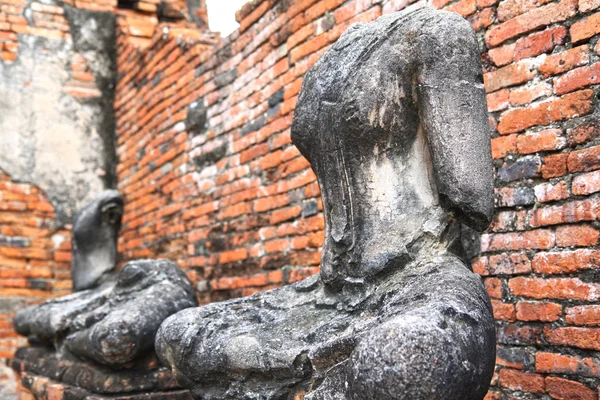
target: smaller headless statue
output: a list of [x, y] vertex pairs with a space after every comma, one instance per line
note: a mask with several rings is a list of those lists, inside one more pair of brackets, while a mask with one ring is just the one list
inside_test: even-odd
[[161, 322], [170, 315], [187, 307], [197, 306], [197, 301], [193, 287], [186, 275], [174, 264], [167, 260], [139, 260], [127, 263], [121, 271], [115, 271], [117, 259], [117, 240], [123, 212], [123, 199], [117, 191], [104, 191], [82, 209], [75, 218], [72, 238], [72, 270], [73, 286], [76, 293], [29, 307], [17, 313], [14, 319], [15, 328], [18, 333], [29, 337], [31, 342], [55, 346], [59, 354], [65, 357], [74, 356], [112, 366], [121, 366], [144, 354], [153, 348], [155, 335]]
[[253, 399], [392, 400], [481, 400], [486, 394], [495, 365], [495, 331], [490, 301], [479, 277], [471, 272], [460, 257], [460, 223], [483, 231], [493, 215], [493, 171], [484, 91], [477, 39], [469, 23], [456, 14], [425, 8], [410, 12], [383, 16], [373, 23], [352, 25], [306, 74], [294, 116], [292, 140], [313, 167], [320, 183], [326, 224], [320, 274], [289, 286], [240, 299], [185, 310], [166, 319], [158, 332], [156, 348], [160, 359], [172, 368], [178, 381], [198, 399]]
[[81, 291], [98, 285], [99, 281], [106, 281], [107, 277], [113, 272], [117, 263], [117, 245], [118, 233], [120, 229], [123, 211], [123, 199], [118, 191], [106, 190], [85, 206], [75, 217], [72, 235], [72, 261], [71, 272], [74, 291]]

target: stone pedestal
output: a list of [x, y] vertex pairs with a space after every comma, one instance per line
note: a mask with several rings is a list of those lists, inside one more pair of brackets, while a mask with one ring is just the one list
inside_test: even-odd
[[103, 399], [120, 400], [191, 400], [189, 392], [178, 385], [169, 370], [158, 363], [154, 354], [116, 370], [83, 361], [59, 359], [53, 349], [42, 347], [23, 347], [17, 351], [14, 358], [9, 361], [9, 365], [16, 373], [19, 387], [18, 392], [18, 400], [25, 400], [35, 399], [42, 400], [99, 400]]

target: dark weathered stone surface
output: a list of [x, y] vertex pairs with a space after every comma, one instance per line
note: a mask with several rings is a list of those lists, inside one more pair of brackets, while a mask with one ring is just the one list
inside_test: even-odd
[[40, 305], [30, 307], [17, 313], [14, 319], [15, 328], [17, 332], [41, 343], [54, 344], [59, 353], [70, 354], [111, 366], [126, 364], [153, 348], [155, 335], [161, 322], [170, 315], [185, 308], [196, 306], [197, 302], [192, 284], [184, 273], [174, 264], [167, 260], [137, 260], [129, 263], [112, 279], [93, 289], [81, 291], [68, 296], [48, 301]]
[[156, 346], [159, 357], [174, 370], [176, 378], [199, 399], [347, 399], [358, 400], [415, 399], [475, 400], [484, 398], [493, 372], [495, 359], [495, 333], [490, 301], [479, 277], [469, 271], [461, 258], [460, 223], [482, 231], [490, 222], [493, 211], [493, 175], [484, 90], [477, 41], [471, 26], [457, 14], [427, 9], [386, 16], [370, 24], [354, 24], [306, 74], [294, 117], [292, 140], [310, 162], [320, 182], [326, 225], [320, 274], [290, 286], [244, 298], [182, 311], [166, 319], [158, 332]]
[[116, 123], [114, 109], [115, 90], [117, 78], [116, 16], [112, 13], [81, 9], [62, 3], [65, 17], [69, 23], [73, 46], [73, 50], [84, 57], [90, 70], [94, 77], [95, 83], [102, 95], [94, 100], [94, 103], [100, 110], [94, 122], [102, 141], [104, 167], [102, 177], [106, 188], [114, 188], [117, 184], [116, 167], [118, 163], [115, 140]]
[[151, 391], [174, 390], [179, 388], [172, 375], [168, 369], [158, 363], [154, 353], [116, 371], [107, 367], [75, 359], [66, 359], [58, 356], [56, 352], [49, 348], [38, 346], [31, 346], [18, 349], [10, 363], [11, 368], [18, 372], [24, 372], [30, 375], [38, 375], [95, 393], [112, 394]]
[[541, 160], [538, 155], [533, 157], [525, 157], [509, 165], [501, 167], [498, 171], [498, 179], [502, 182], [508, 182], [530, 178], [539, 176], [541, 164]]
[[81, 210], [75, 218], [72, 234], [72, 263], [71, 272], [74, 292], [90, 288], [97, 285], [100, 280], [116, 267], [117, 261], [117, 241], [123, 213], [123, 200], [119, 192], [110, 190], [103, 192]]
[[14, 325], [17, 332], [29, 337], [30, 341], [55, 346], [58, 352], [66, 356], [72, 355], [110, 365], [120, 365], [130, 362], [153, 347], [155, 335], [161, 322], [170, 315], [185, 308], [198, 305], [193, 287], [186, 275], [174, 264], [167, 260], [139, 260], [128, 263], [120, 272], [114, 272], [117, 265], [117, 240], [123, 212], [123, 199], [117, 191], [108, 190], [103, 192], [81, 210], [75, 218], [72, 236], [72, 270], [73, 286], [76, 293], [26, 308], [15, 315]]
[[185, 122], [186, 128], [188, 132], [193, 135], [197, 135], [205, 132], [207, 128], [207, 111], [203, 104], [203, 100], [199, 99], [198, 101], [192, 103], [187, 109], [187, 114]]
[[204, 29], [208, 28], [208, 18], [207, 11], [206, 0], [186, 0], [187, 10], [189, 15], [189, 19], [196, 24], [197, 28]]

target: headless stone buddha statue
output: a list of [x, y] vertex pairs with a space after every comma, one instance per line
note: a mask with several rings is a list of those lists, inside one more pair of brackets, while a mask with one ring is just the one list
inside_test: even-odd
[[72, 278], [75, 293], [26, 308], [15, 315], [14, 325], [17, 332], [30, 338], [30, 342], [56, 346], [58, 353], [67, 357], [74, 356], [113, 366], [125, 364], [153, 349], [155, 335], [161, 322], [170, 315], [178, 311], [198, 304], [192, 284], [184, 273], [174, 264], [167, 260], [141, 260], [130, 262], [120, 271], [116, 271], [117, 261], [117, 242], [123, 211], [123, 199], [118, 192], [110, 190], [103, 192], [83, 208], [75, 217], [72, 235]]
[[457, 14], [425, 8], [414, 11], [383, 16], [373, 23], [352, 25], [306, 74], [297, 104], [292, 129], [292, 141], [312, 164], [321, 188], [325, 220], [325, 237], [319, 274], [295, 284], [243, 298], [184, 310], [163, 321], [155, 343], [160, 359], [174, 370], [176, 378], [198, 399], [338, 399], [367, 400], [407, 399], [482, 400], [487, 391], [495, 364], [495, 332], [490, 301], [479, 277], [471, 272], [460, 256], [460, 223], [482, 231], [488, 226], [493, 213], [493, 173], [485, 98], [477, 39], [470, 25]]
[[106, 280], [114, 270], [117, 263], [117, 243], [123, 212], [124, 203], [121, 194], [114, 190], [106, 190], [91, 201], [75, 216], [72, 234], [72, 257], [71, 274], [74, 292], [91, 288]]

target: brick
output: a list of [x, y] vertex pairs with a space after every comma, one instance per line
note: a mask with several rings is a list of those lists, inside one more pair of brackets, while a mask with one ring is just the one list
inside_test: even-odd
[[523, 223], [527, 218], [526, 212], [520, 211], [507, 210], [496, 213], [488, 230], [492, 232], [505, 232], [518, 230], [522, 230], [525, 228]]
[[498, 4], [499, 0], [478, 0], [477, 3], [477, 7], [480, 9], [482, 9], [486, 7], [491, 7], [497, 4]]
[[506, 0], [501, 2], [498, 6], [498, 22], [504, 22], [515, 17], [531, 10], [539, 7], [542, 5], [551, 2], [548, 0], [535, 0], [531, 1], [515, 0]]
[[600, 171], [595, 171], [583, 174], [574, 177], [572, 183], [572, 190], [573, 194], [578, 195], [588, 195], [600, 191]]
[[320, 262], [320, 252], [316, 251], [298, 251], [293, 254], [292, 262], [296, 265], [309, 266], [318, 266]]
[[574, 68], [588, 63], [589, 59], [589, 50], [587, 46], [580, 46], [555, 54], [549, 55], [540, 66], [539, 69], [540, 74], [545, 78], [552, 75], [556, 75], [573, 69]]
[[597, 42], [593, 49], [594, 53], [599, 54], [600, 54], [600, 41], [598, 42]]
[[519, 135], [517, 138], [517, 149], [520, 154], [529, 154], [544, 151], [549, 151], [563, 149], [566, 145], [566, 139], [562, 135], [562, 131], [559, 129], [549, 129], [523, 135]]
[[531, 262], [525, 253], [504, 253], [497, 255], [493, 255], [489, 257], [488, 273], [491, 275], [512, 275], [529, 273], [532, 271], [531, 266]]
[[50, 259], [50, 252], [46, 250], [42, 249], [34, 248], [16, 248], [0, 247], [0, 255], [7, 257], [21, 258], [28, 259], [33, 259], [46, 260]]
[[600, 33], [600, 13], [596, 13], [584, 19], [573, 24], [570, 29], [571, 41], [575, 43], [585, 40], [599, 33]]
[[350, 3], [346, 4], [341, 7], [337, 8], [333, 13], [334, 18], [336, 23], [339, 24], [345, 21], [350, 19], [366, 10], [372, 3], [365, 1], [351, 1]]
[[513, 62], [516, 45], [516, 43], [512, 43], [514, 44], [510, 44], [500, 47], [494, 48], [489, 50], [487, 54], [493, 64], [498, 67], [506, 65]]
[[494, 319], [499, 320], [512, 322], [516, 320], [515, 312], [515, 308], [513, 304], [507, 303], [497, 300], [491, 300], [493, 311]]
[[528, 187], [518, 187], [514, 188], [508, 187], [504, 187], [500, 188], [495, 188], [495, 203], [496, 207], [510, 207], [531, 205], [535, 203], [536, 199], [535, 197], [534, 190]]
[[548, 249], [554, 247], [555, 243], [555, 237], [554, 232], [550, 230], [539, 229], [530, 231], [493, 234], [482, 234], [481, 243], [482, 252], [509, 250], [517, 251], [524, 249]]
[[240, 153], [240, 164], [244, 164], [257, 158], [267, 154], [269, 152], [269, 148], [268, 144], [264, 143], [259, 145], [254, 146]]
[[565, 199], [569, 197], [569, 192], [568, 187], [566, 182], [562, 181], [554, 184], [550, 183], [544, 183], [534, 186], [535, 196], [540, 203], [544, 203], [561, 200]]
[[266, 253], [282, 252], [287, 251], [290, 247], [290, 240], [288, 239], [278, 239], [274, 240], [268, 241], [264, 243], [264, 248]]
[[572, 251], [546, 252], [537, 253], [533, 258], [532, 263], [532, 268], [536, 273], [553, 274], [565, 274], [577, 272], [591, 268], [596, 268], [600, 267], [600, 254], [596, 250], [586, 249]]
[[219, 254], [219, 263], [223, 264], [228, 263], [240, 261], [246, 259], [248, 255], [248, 253], [247, 249], [243, 248], [233, 250], [229, 251]]
[[537, 56], [541, 54], [549, 52], [553, 50], [555, 46], [564, 44], [567, 36], [567, 28], [560, 26], [547, 29], [541, 32], [534, 33], [529, 36], [520, 39], [516, 42], [515, 53], [515, 62], [523, 59]]
[[249, 287], [260, 287], [268, 285], [270, 283], [282, 283], [282, 271], [272, 271], [267, 273], [263, 273], [245, 277], [228, 277], [211, 281], [210, 285], [212, 290], [228, 290]]
[[292, 248], [297, 250], [307, 248], [318, 248], [323, 245], [324, 239], [323, 231], [315, 233], [309, 234], [305, 236], [298, 236], [292, 239]]
[[304, 43], [291, 50], [289, 57], [290, 57], [289, 62], [292, 64], [296, 63], [299, 60], [313, 53], [314, 53], [328, 44], [328, 40], [325, 34], [320, 35], [310, 39]]
[[488, 294], [491, 298], [501, 299], [502, 297], [502, 281], [498, 278], [487, 278], [485, 279], [484, 280], [484, 285]]
[[258, 212], [258, 213], [275, 209], [288, 205], [289, 203], [288, 194], [282, 194], [282, 195], [267, 197], [258, 199], [253, 202], [253, 208], [254, 212]]
[[508, 285], [510, 291], [512, 295], [526, 297], [536, 299], [578, 300], [585, 301], [598, 301], [600, 298], [600, 284], [587, 283], [582, 281], [577, 278], [550, 278], [548, 279], [536, 278], [516, 277], [509, 280]]
[[501, 344], [514, 345], [535, 345], [540, 343], [542, 332], [542, 328], [538, 326], [523, 325], [523, 323], [513, 324], [509, 323], [497, 327], [497, 342]]
[[487, 95], [486, 98], [489, 112], [493, 112], [500, 111], [509, 107], [509, 97], [510, 91], [505, 89]]
[[500, 159], [506, 157], [508, 154], [517, 152], [517, 135], [511, 135], [503, 136], [491, 139], [492, 153], [492, 157], [495, 159]]
[[567, 165], [570, 172], [585, 172], [600, 169], [600, 146], [595, 146], [593, 147], [584, 149], [576, 151], [570, 153], [567, 161]]
[[452, 0], [432, 0], [432, 6], [437, 9], [440, 9], [444, 7], [452, 2]]
[[221, 209], [218, 215], [218, 219], [221, 220], [229, 219], [238, 217], [242, 215], [246, 215], [252, 212], [252, 202], [246, 202], [244, 203], [240, 203]]
[[19, 269], [0, 269], [0, 278], [52, 278], [53, 274], [52, 269], [45, 267], [47, 268], [41, 268]]
[[538, 83], [511, 90], [509, 98], [510, 104], [514, 106], [525, 105], [529, 103], [542, 97], [552, 95], [553, 91], [552, 86], [547, 82], [540, 82]]
[[56, 251], [54, 254], [54, 261], [59, 262], [71, 262], [71, 252], [61, 251]]
[[473, 272], [477, 274], [482, 275], [484, 276], [489, 275], [489, 261], [487, 257], [478, 257], [472, 260], [471, 261], [471, 267]]
[[287, 281], [289, 283], [293, 283], [309, 277], [313, 275], [319, 271], [319, 268], [311, 267], [307, 268], [295, 269], [290, 270]]
[[600, 0], [579, 0], [579, 8], [580, 12], [584, 12], [583, 13], [591, 11], [600, 7]]
[[600, 83], [600, 62], [589, 66], [580, 67], [569, 72], [559, 77], [554, 79], [554, 87], [555, 93], [560, 95], [592, 85]]
[[567, 323], [571, 325], [590, 326], [600, 326], [600, 306], [596, 305], [584, 305], [582, 306], [578, 306], [570, 307], [565, 310], [565, 319]]
[[536, 74], [535, 64], [527, 60], [517, 63], [508, 65], [492, 72], [484, 73], [484, 81], [486, 92], [491, 93], [503, 88], [522, 84], [532, 79]]
[[570, 93], [559, 98], [553, 98], [522, 108], [517, 108], [509, 110], [502, 114], [498, 127], [498, 131], [502, 134], [516, 133], [537, 125], [547, 125], [551, 123], [573, 118], [591, 113], [593, 110], [592, 100], [594, 92], [588, 89], [576, 92]]
[[488, 48], [495, 47], [504, 42], [520, 35], [551, 24], [563, 21], [575, 15], [577, 11], [577, 0], [562, 0], [558, 2], [546, 5], [534, 9], [493, 27], [487, 31], [485, 38]]
[[560, 205], [543, 207], [535, 209], [530, 213], [529, 226], [536, 227], [569, 223], [574, 223], [584, 221], [592, 221], [597, 219], [600, 211], [598, 203], [596, 199], [588, 199], [584, 200], [571, 201]]
[[495, 19], [495, 10], [492, 8], [486, 8], [468, 17], [468, 20], [473, 28], [477, 32], [481, 31], [487, 28], [493, 24]]
[[28, 280], [26, 279], [0, 279], [0, 287], [4, 287], [9, 288], [11, 287], [16, 288], [23, 288], [28, 287]]
[[595, 391], [582, 384], [581, 383], [557, 377], [551, 377], [546, 377], [546, 388], [547, 392], [552, 398], [560, 400], [571, 400], [575, 399], [580, 400], [598, 400]]
[[600, 136], [600, 124], [596, 121], [592, 121], [581, 124], [574, 128], [567, 130], [567, 140], [568, 144], [572, 146], [576, 145], [583, 144]]
[[[383, 14], [387, 14], [393, 12], [399, 11], [403, 9], [407, 6], [407, 4], [406, 0], [390, 0], [386, 2], [385, 2], [383, 6], [382, 12]], [[438, 7], [434, 6], [435, 8], [439, 8], [442, 6]], [[431, 3], [433, 4], [436, 0], [435, 0]]]
[[519, 301], [516, 306], [516, 318], [521, 321], [532, 321], [553, 322], [558, 320], [562, 314], [562, 307], [560, 304], [548, 302], [537, 302]]
[[282, 224], [277, 227], [277, 236], [298, 235], [302, 235], [306, 233], [311, 232], [320, 231], [324, 229], [324, 222], [322, 214], [319, 214], [312, 217], [299, 219], [291, 223], [286, 223]]
[[305, 40], [311, 36], [315, 33], [316, 28], [315, 24], [311, 24], [303, 25], [303, 27], [291, 35], [287, 40], [286, 47], [291, 50], [297, 45]]
[[557, 154], [544, 157], [541, 169], [542, 177], [545, 179], [553, 178], [563, 176], [567, 173], [567, 161], [569, 154]]
[[265, 2], [260, 2], [258, 6], [251, 12], [245, 15], [238, 11], [236, 14], [236, 19], [240, 24], [239, 31], [243, 32], [246, 30], [261, 17], [264, 15], [271, 6], [270, 2], [264, 1]]
[[529, 369], [534, 363], [534, 358], [529, 349], [509, 346], [497, 346], [496, 353], [496, 363], [498, 366], [502, 366], [510, 368], [523, 370], [524, 369]]
[[592, 358], [582, 358], [561, 354], [542, 352], [538, 352], [535, 357], [535, 361], [536, 371], [542, 373], [566, 374], [569, 375], [574, 374], [592, 377], [600, 377], [600, 364]]
[[0, 31], [0, 41], [8, 41], [17, 42], [18, 39], [16, 34], [13, 32], [4, 31]]
[[278, 150], [274, 152], [270, 152], [260, 159], [258, 165], [259, 169], [264, 171], [277, 166], [281, 164], [282, 160], [282, 150]]
[[547, 325], [544, 329], [544, 337], [551, 345], [574, 347], [589, 350], [600, 350], [600, 329], [594, 328], [572, 327], [561, 327], [553, 328]]
[[539, 176], [541, 169], [541, 165], [542, 163], [539, 157], [529, 157], [525, 158], [522, 158], [511, 164], [505, 165], [498, 169], [497, 174], [498, 179], [502, 182], [510, 182]]
[[[2, 51], [0, 55], [1, 55], [2, 60], [9, 62], [12, 62], [16, 60], [18, 55], [16, 53], [8, 51]], [[1, 30], [0, 32], [1, 34]]]
[[511, 369], [504, 368], [500, 370], [499, 377], [499, 385], [514, 391], [518, 391], [530, 393], [545, 393], [545, 386], [544, 377], [538, 374], [523, 372]]
[[587, 247], [597, 245], [600, 234], [592, 225], [567, 225], [556, 227], [556, 245], [560, 247]]
[[459, 14], [465, 17], [475, 12], [477, 8], [476, 0], [460, 0], [444, 8], [447, 11], [454, 12]]
[[300, 206], [295, 206], [277, 210], [272, 213], [269, 222], [272, 225], [280, 223], [299, 216], [302, 210]]

